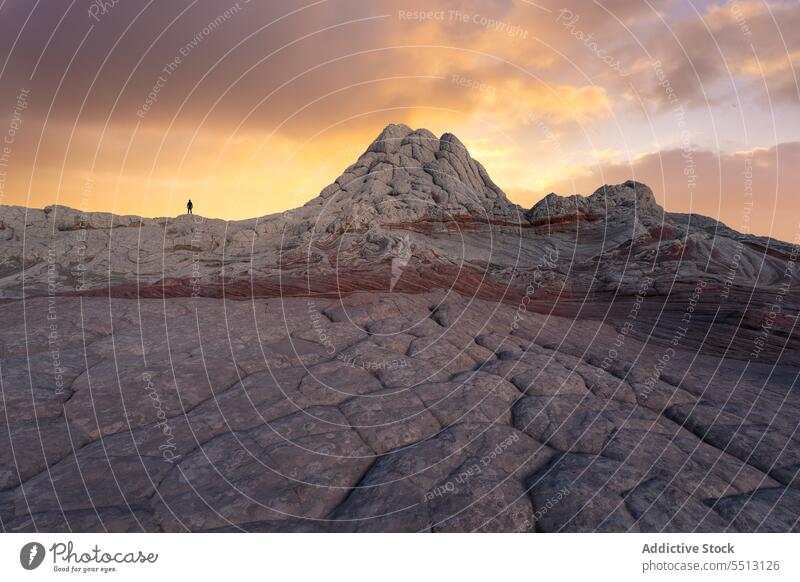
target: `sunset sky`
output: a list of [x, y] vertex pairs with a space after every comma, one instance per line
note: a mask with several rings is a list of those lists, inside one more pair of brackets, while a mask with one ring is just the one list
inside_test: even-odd
[[[649, 184], [667, 210], [711, 215], [736, 229], [795, 242], [800, 236], [800, 8], [796, 0], [735, 2], [540, 0], [385, 1], [325, 0], [299, 2], [204, 0], [76, 0], [68, 1], [0, 0], [0, 203], [40, 207], [57, 203], [83, 209], [150, 216], [177, 215], [191, 196], [198, 214], [234, 220], [303, 205], [359, 156], [385, 125], [392, 122], [457, 134], [511, 199], [527, 208], [549, 192], [589, 194], [599, 186], [632, 178]], [[749, 219], [745, 204], [751, 187], [754, 205]]]

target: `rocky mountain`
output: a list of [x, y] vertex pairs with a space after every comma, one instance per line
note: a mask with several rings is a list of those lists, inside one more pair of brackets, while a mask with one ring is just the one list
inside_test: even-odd
[[363, 155], [317, 197], [305, 205], [320, 214], [329, 232], [333, 232], [329, 218], [355, 214], [354, 227], [366, 228], [374, 221], [385, 224], [399, 224], [422, 220], [442, 221], [463, 220], [520, 222], [521, 209], [509, 201], [505, 195], [493, 182], [482, 165], [471, 157], [463, 144], [454, 135], [447, 133], [438, 138], [425, 128], [414, 131], [403, 125], [390, 125], [385, 128]]
[[194, 216], [151, 218], [82, 212], [61, 206], [36, 209], [0, 206], [0, 371], [4, 411], [0, 441], [0, 521], [6, 531], [207, 531], [795, 531], [800, 517], [799, 361], [797, 245], [735, 232], [713, 219], [663, 210], [646, 184], [604, 185], [589, 196], [548, 196], [529, 209], [514, 205], [455, 136], [390, 124], [344, 173], [302, 208], [234, 223]]

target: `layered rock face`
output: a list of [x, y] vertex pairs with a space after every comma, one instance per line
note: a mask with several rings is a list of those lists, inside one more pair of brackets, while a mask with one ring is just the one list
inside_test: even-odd
[[59, 206], [38, 210], [0, 206], [0, 375], [5, 413], [0, 432], [0, 524], [11, 531], [797, 531], [800, 514], [797, 374], [799, 370], [797, 246], [738, 233], [709, 218], [666, 212], [641, 182], [605, 185], [589, 196], [548, 196], [528, 210], [511, 203], [456, 137], [390, 124], [343, 175], [305, 206], [289, 212], [231, 223], [194, 216], [155, 219], [76, 211]]

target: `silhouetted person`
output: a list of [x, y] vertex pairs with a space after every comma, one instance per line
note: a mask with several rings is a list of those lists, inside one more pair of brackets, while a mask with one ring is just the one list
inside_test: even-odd
[[187, 208], [187, 212], [188, 214], [192, 214], [193, 204], [191, 200], [192, 199], [189, 199], [186, 206]]

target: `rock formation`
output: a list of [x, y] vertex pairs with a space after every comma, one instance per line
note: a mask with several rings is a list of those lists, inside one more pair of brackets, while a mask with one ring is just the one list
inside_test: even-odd
[[662, 210], [648, 187], [636, 182], [603, 186], [589, 196], [548, 196], [528, 210], [511, 203], [456, 137], [391, 124], [344, 173], [302, 208], [234, 223], [193, 216], [150, 218], [81, 212], [57, 205], [40, 210], [0, 206], [1, 374], [4, 412], [0, 434], [0, 522], [7, 531], [797, 531], [800, 517], [800, 419], [797, 246], [738, 233], [711, 219]]

